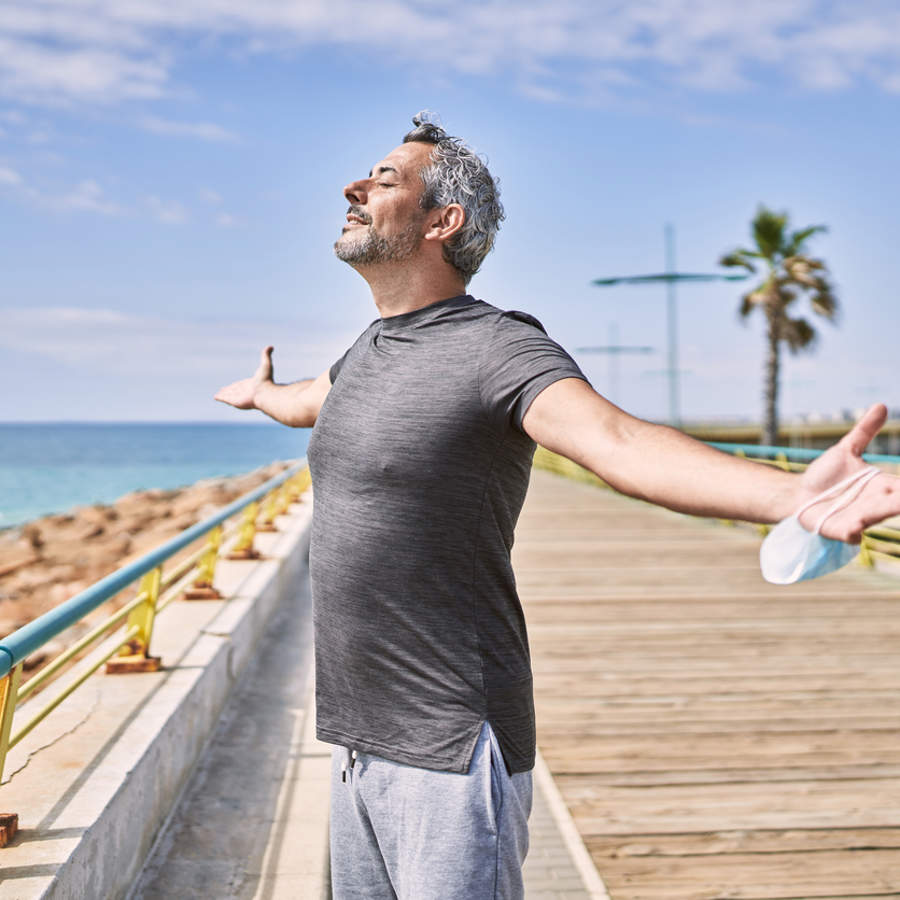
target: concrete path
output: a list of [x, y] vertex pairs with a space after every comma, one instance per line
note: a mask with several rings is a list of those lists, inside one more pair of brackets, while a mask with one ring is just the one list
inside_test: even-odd
[[294, 597], [276, 612], [242, 681], [228, 702], [206, 752], [187, 785], [179, 803], [161, 835], [129, 900], [257, 898], [267, 900], [302, 897], [314, 900], [327, 896], [327, 788], [330, 748], [315, 741], [310, 686], [312, 644], [309, 589], [305, 578]]
[[[327, 857], [328, 780], [330, 747], [315, 741], [311, 685], [311, 642], [308, 589], [307, 585], [275, 615], [254, 662], [228, 704], [205, 755], [187, 785], [178, 806], [160, 836], [141, 877], [130, 894], [130, 900], [144, 900], [252, 898], [256, 900], [325, 900], [329, 897]], [[545, 766], [536, 773], [531, 849], [525, 869], [528, 900], [600, 900], [607, 897]]]

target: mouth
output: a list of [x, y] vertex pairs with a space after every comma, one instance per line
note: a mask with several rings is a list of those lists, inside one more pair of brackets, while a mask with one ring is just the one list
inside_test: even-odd
[[371, 218], [360, 210], [356, 210], [352, 207], [348, 211], [346, 218], [348, 224], [353, 224], [366, 225], [371, 224]]

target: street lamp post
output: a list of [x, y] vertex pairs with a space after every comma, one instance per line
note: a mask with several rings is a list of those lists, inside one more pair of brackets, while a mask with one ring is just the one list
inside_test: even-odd
[[676, 269], [674, 227], [668, 223], [665, 227], [666, 269], [663, 274], [655, 274], [594, 279], [591, 283], [597, 286], [610, 286], [622, 284], [643, 284], [663, 282], [667, 285], [667, 334], [668, 354], [667, 365], [669, 404], [669, 420], [672, 425], [679, 426], [681, 421], [678, 361], [677, 303], [676, 290], [677, 282], [739, 281], [747, 278], [749, 274], [728, 274], [720, 273], [710, 274], [678, 273]]

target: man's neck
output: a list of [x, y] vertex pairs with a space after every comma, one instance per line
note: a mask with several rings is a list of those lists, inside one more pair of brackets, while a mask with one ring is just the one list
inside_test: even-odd
[[369, 284], [375, 304], [382, 319], [411, 312], [448, 298], [464, 294], [466, 287], [461, 277], [449, 267], [444, 270], [428, 270], [420, 265], [406, 267], [374, 265], [360, 272]]

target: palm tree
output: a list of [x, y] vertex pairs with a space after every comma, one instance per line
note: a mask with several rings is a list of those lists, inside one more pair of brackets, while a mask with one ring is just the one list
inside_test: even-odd
[[757, 307], [765, 314], [767, 349], [764, 374], [764, 401], [765, 411], [762, 444], [771, 446], [777, 444], [778, 424], [777, 406], [779, 385], [780, 345], [785, 342], [792, 353], [814, 349], [817, 337], [815, 329], [805, 318], [793, 316], [795, 302], [805, 297], [814, 313], [834, 322], [838, 311], [838, 304], [828, 280], [829, 274], [823, 261], [810, 257], [806, 251], [806, 242], [814, 235], [827, 230], [825, 226], [812, 226], [796, 231], [788, 231], [788, 213], [775, 213], [761, 204], [751, 225], [755, 249], [738, 248], [720, 258], [720, 266], [742, 267], [752, 273], [762, 270], [764, 280], [741, 298], [740, 315], [744, 319]]

